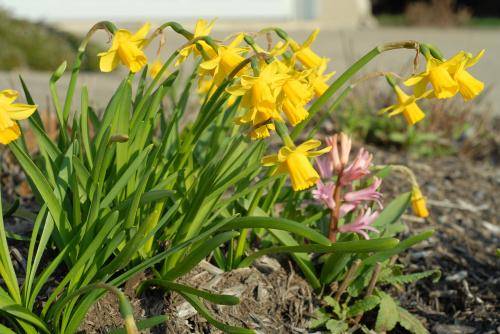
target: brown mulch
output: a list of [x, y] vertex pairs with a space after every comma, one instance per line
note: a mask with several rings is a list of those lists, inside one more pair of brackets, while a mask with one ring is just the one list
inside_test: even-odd
[[[214, 316], [227, 324], [255, 329], [262, 333], [303, 333], [314, 309], [312, 292], [308, 284], [303, 278], [289, 270], [285, 270], [275, 259], [265, 257], [255, 263], [254, 267], [234, 270], [230, 272], [223, 272], [208, 263], [204, 262], [178, 282], [202, 289], [206, 289], [217, 293], [235, 295], [241, 299], [241, 304], [234, 306], [227, 306], [204, 303]], [[162, 314], [167, 314], [169, 319], [166, 323], [152, 329], [150, 333], [222, 333], [207, 322], [204, 318], [199, 316], [194, 308], [175, 293], [164, 294], [161, 290], [149, 289], [140, 298], [134, 297], [132, 286], [125, 289], [132, 301], [134, 308], [136, 319]], [[86, 333], [107, 333], [109, 330], [123, 325], [114, 296], [107, 295], [92, 307], [80, 329]], [[142, 281], [143, 277], [136, 282]]]
[[[429, 330], [434, 333], [444, 334], [451, 333], [500, 333], [500, 259], [495, 256], [496, 250], [500, 245], [500, 214], [498, 210], [500, 203], [500, 171], [497, 166], [481, 163], [476, 163], [455, 157], [446, 157], [415, 161], [408, 158], [404, 162], [414, 170], [424, 193], [428, 200], [431, 215], [427, 220], [405, 217], [409, 228], [405, 234], [410, 235], [432, 227], [436, 232], [432, 238], [408, 251], [400, 260], [411, 273], [436, 268], [441, 269], [442, 277], [436, 284], [430, 279], [425, 279], [406, 287], [405, 292], [398, 291], [397, 295], [401, 303], [412, 312], [426, 319]], [[384, 181], [384, 189], [387, 194], [394, 194], [409, 190], [404, 178], [395, 174]], [[401, 163], [401, 154], [372, 149], [378, 163]]]

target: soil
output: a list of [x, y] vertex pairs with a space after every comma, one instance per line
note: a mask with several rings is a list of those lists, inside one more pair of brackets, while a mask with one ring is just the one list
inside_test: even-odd
[[[435, 235], [401, 256], [398, 261], [405, 263], [409, 273], [438, 268], [442, 271], [442, 277], [436, 284], [429, 278], [407, 286], [401, 291], [393, 291], [402, 305], [422, 319], [431, 333], [500, 333], [500, 274], [499, 259], [495, 254], [499, 246], [500, 232], [498, 207], [500, 203], [499, 195], [500, 171], [495, 164], [475, 162], [457, 157], [436, 158], [416, 161], [408, 158], [401, 161], [401, 152], [390, 152], [370, 147], [377, 163], [404, 163], [414, 170], [427, 198], [431, 214], [426, 220], [409, 215], [402, 216], [409, 228], [401, 237], [405, 237], [429, 228], [436, 229]], [[183, 278], [183, 283], [221, 293], [233, 293], [239, 296], [242, 302], [237, 306], [224, 306], [206, 305], [219, 320], [229, 324], [254, 328], [262, 333], [306, 333], [308, 323], [317, 302], [308, 285], [283, 256], [279, 262], [271, 258], [265, 258], [254, 267], [222, 273], [208, 263], [204, 263]], [[151, 290], [139, 298], [133, 297], [134, 282], [130, 282], [125, 290], [131, 296], [137, 319], [160, 314], [169, 314], [168, 323], [156, 327], [150, 333], [215, 333], [220, 332], [213, 328], [176, 294], [164, 294], [158, 290]], [[115, 298], [107, 295], [92, 307], [81, 328], [86, 333], [103, 333], [122, 325]], [[8, 202], [17, 194], [22, 196], [21, 206], [32, 207], [32, 201], [23, 184], [25, 180], [16, 168], [10, 165], [10, 160], [3, 158], [2, 190]], [[404, 177], [395, 174], [384, 182], [383, 190], [388, 200], [394, 195], [410, 189]], [[14, 253], [24, 253], [23, 242], [15, 241], [12, 253], [16, 267], [23, 266], [22, 256]], [[20, 227], [16, 222], [10, 222], [9, 231]]]

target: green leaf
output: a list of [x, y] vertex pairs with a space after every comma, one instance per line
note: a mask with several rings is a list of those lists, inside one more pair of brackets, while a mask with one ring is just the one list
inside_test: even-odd
[[281, 218], [261, 217], [243, 217], [235, 219], [222, 228], [225, 230], [247, 228], [263, 228], [281, 230], [287, 231], [315, 242], [322, 245], [328, 245], [331, 243], [329, 239], [324, 236], [320, 233], [297, 222], [290, 220]]
[[337, 300], [330, 296], [325, 296], [323, 299], [324, 302], [327, 303], [328, 306], [332, 307], [332, 309], [335, 315], [340, 318], [342, 315], [342, 308], [340, 304]]
[[381, 228], [385, 230], [384, 236], [393, 236], [394, 232], [391, 229], [392, 225], [396, 223], [406, 210], [410, 202], [411, 193], [407, 192], [395, 198], [379, 215], [373, 224], [374, 227]]
[[408, 311], [401, 307], [398, 307], [400, 321], [399, 322], [402, 327], [414, 334], [426, 334], [430, 333], [427, 330], [417, 318], [408, 312]]
[[381, 291], [376, 294], [380, 297], [380, 304], [375, 326], [375, 330], [379, 333], [382, 332], [386, 332], [392, 330], [396, 325], [399, 320], [398, 306], [391, 296]]
[[343, 253], [352, 253], [373, 252], [395, 248], [399, 241], [397, 239], [389, 238], [379, 238], [381, 239], [361, 240], [355, 241], [337, 242], [328, 246], [315, 244], [306, 244], [295, 246], [276, 246], [260, 250], [254, 253], [243, 260], [240, 265], [241, 267], [249, 266], [253, 261], [259, 257], [267, 254], [288, 252], [297, 253], [309, 253], [313, 252], [320, 253], [336, 252]]
[[[166, 322], [168, 320], [168, 316], [166, 315], [157, 315], [159, 316], [155, 316], [148, 318], [136, 321], [137, 327], [140, 330], [145, 330], [156, 326]], [[120, 329], [115, 329], [110, 331], [108, 334], [127, 334], [127, 333], [126, 329], [122, 328], [118, 328]]]
[[16, 157], [25, 172], [30, 178], [40, 193], [48, 208], [61, 235], [63, 241], [68, 242], [70, 237], [69, 236], [71, 229], [69, 222], [66, 215], [61, 206], [60, 202], [56, 197], [52, 188], [44, 175], [25, 152], [20, 148], [16, 142], [13, 142], [8, 145]]
[[369, 295], [371, 296], [367, 296], [360, 300], [358, 300], [351, 306], [350, 307], [347, 313], [348, 318], [349, 317], [354, 317], [362, 314], [373, 309], [374, 308], [380, 303], [380, 299], [378, 296], [374, 295]]
[[138, 294], [145, 290], [148, 286], [158, 286], [166, 290], [170, 290], [175, 291], [181, 293], [187, 293], [196, 296], [200, 297], [208, 301], [216, 304], [227, 305], [235, 305], [239, 304], [240, 300], [236, 297], [231, 295], [226, 295], [216, 294], [203, 290], [193, 288], [185, 285], [162, 279], [152, 279], [143, 282], [140, 286], [138, 290]]
[[7, 327], [1, 324], [0, 325], [0, 332], [4, 334], [17, 334], [14, 331]]
[[326, 323], [325, 327], [329, 330], [331, 334], [345, 334], [348, 329], [348, 324], [345, 322], [341, 320], [329, 319]]
[[403, 275], [393, 275], [386, 278], [382, 281], [384, 282], [392, 284], [404, 284], [411, 283], [430, 276], [434, 276], [433, 281], [433, 282], [437, 282], [440, 279], [441, 273], [439, 270], [435, 269], [436, 270], [430, 270], [422, 272], [415, 273]]
[[179, 292], [196, 310], [199, 314], [203, 317], [211, 324], [217, 328], [227, 333], [236, 334], [254, 334], [255, 331], [239, 327], [227, 325], [216, 320], [208, 310], [198, 298], [194, 295], [182, 292]]
[[186, 254], [184, 259], [176, 264], [174, 268], [167, 272], [164, 279], [169, 280], [173, 280], [187, 273], [197, 265], [200, 261], [204, 259], [216, 248], [227, 241], [237, 237], [240, 233], [232, 231], [219, 234], [207, 240], [205, 240], [196, 248], [190, 252]]
[[400, 253], [413, 246], [414, 245], [419, 243], [429, 238], [434, 234], [434, 230], [427, 230], [415, 236], [410, 237], [402, 241], [395, 247], [393, 249], [377, 253], [363, 260], [363, 266], [375, 265], [378, 262], [382, 262], [388, 259], [392, 256]]

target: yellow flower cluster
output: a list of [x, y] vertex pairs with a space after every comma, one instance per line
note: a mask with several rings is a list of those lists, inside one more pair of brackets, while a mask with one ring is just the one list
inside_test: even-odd
[[430, 54], [426, 54], [426, 67], [425, 71], [412, 76], [403, 83], [407, 86], [413, 87], [413, 95], [406, 94], [398, 85], [392, 85], [397, 97], [398, 103], [392, 106], [382, 109], [381, 113], [389, 112], [389, 116], [393, 116], [402, 113], [409, 124], [412, 125], [423, 119], [425, 115], [416, 102], [421, 99], [428, 98], [446, 99], [454, 97], [459, 92], [465, 101], [472, 100], [481, 93], [484, 88], [484, 84], [472, 76], [467, 69], [477, 63], [479, 59], [484, 55], [484, 49], [475, 56], [462, 50], [448, 60], [437, 59]]
[[[191, 56], [198, 57], [201, 61], [198, 69], [199, 81], [198, 92], [209, 96], [228, 79], [235, 79], [234, 84], [225, 90], [232, 97], [227, 101], [228, 105], [241, 98], [239, 115], [235, 119], [236, 124], [250, 126], [249, 135], [251, 139], [259, 139], [267, 137], [277, 128], [275, 122], [287, 122], [294, 127], [309, 116], [306, 106], [315, 97], [321, 96], [328, 87], [327, 81], [334, 73], [325, 74], [329, 59], [320, 57], [310, 48], [319, 31], [315, 30], [304, 43], [300, 44], [286, 36], [285, 42], [278, 42], [270, 51], [266, 51], [256, 44], [248, 42], [245, 34], [238, 34], [227, 44], [217, 42], [209, 43], [206, 38], [211, 33], [214, 23], [198, 19], [193, 33], [185, 37], [190, 41], [179, 50], [175, 66], [179, 65]], [[101, 71], [109, 72], [115, 69], [119, 63], [125, 66], [134, 74], [149, 63], [143, 49], [149, 42], [147, 35], [151, 26], [146, 23], [135, 34], [123, 29], [115, 31], [110, 49], [99, 54]], [[301, 190], [314, 185], [319, 176], [307, 158], [326, 152], [329, 148], [311, 152], [310, 150], [319, 146], [319, 142], [311, 140], [296, 147], [288, 136], [288, 144], [282, 148], [277, 156], [265, 157], [264, 165], [279, 164], [278, 172], [289, 172], [294, 190]], [[149, 66], [149, 73], [153, 78], [157, 77], [164, 65], [158, 58]], [[245, 40], [248, 46], [241, 46]], [[251, 53], [252, 48], [256, 54]]]

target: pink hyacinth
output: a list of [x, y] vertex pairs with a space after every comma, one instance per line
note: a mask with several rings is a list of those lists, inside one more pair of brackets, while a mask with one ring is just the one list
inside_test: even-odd
[[333, 169], [332, 162], [329, 155], [323, 155], [325, 156], [320, 156], [316, 158], [316, 164], [318, 168], [319, 173], [322, 179], [331, 179], [333, 174]]
[[358, 180], [370, 174], [370, 170], [369, 169], [372, 165], [372, 161], [373, 157], [370, 153], [363, 148], [361, 148], [358, 153], [356, 157], [352, 163], [344, 169], [341, 178], [341, 185], [347, 185], [356, 180]]
[[377, 229], [370, 225], [376, 220], [380, 212], [376, 211], [372, 212], [369, 207], [365, 212], [361, 212], [361, 214], [356, 218], [354, 222], [347, 224], [343, 225], [338, 228], [339, 232], [344, 233], [350, 232], [359, 234], [368, 241], [370, 239], [368, 235], [367, 231], [372, 231], [376, 233], [381, 233]]
[[[326, 183], [326, 184], [321, 181], [318, 181], [316, 189], [312, 191], [312, 194], [315, 199], [321, 202], [325, 205], [331, 210], [335, 210], [336, 205], [334, 200], [333, 195], [335, 189], [335, 185], [331, 182]], [[352, 211], [356, 208], [357, 204], [355, 203], [343, 203], [340, 208], [340, 217], [342, 217], [346, 214]]]
[[382, 194], [376, 190], [381, 186], [382, 180], [379, 178], [375, 177], [373, 183], [369, 186], [363, 189], [356, 191], [349, 192], [344, 195], [344, 201], [352, 204], [357, 205], [364, 201], [373, 201], [377, 203], [381, 209], [382, 207], [382, 202], [381, 204]]
[[335, 185], [331, 182], [327, 182], [326, 184], [321, 181], [318, 181], [316, 185], [316, 189], [312, 191], [312, 194], [315, 199], [321, 202], [326, 205], [329, 209], [334, 210], [335, 206], [334, 197], [333, 199], [333, 194], [335, 187]]
[[330, 158], [332, 166], [334, 171], [338, 173], [344, 168], [348, 161], [352, 143], [351, 139], [344, 133], [339, 133], [341, 134], [336, 134], [331, 137], [326, 138], [327, 145], [333, 147], [328, 156]]

